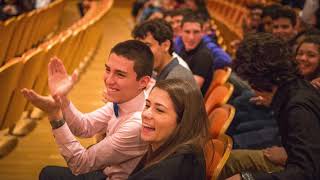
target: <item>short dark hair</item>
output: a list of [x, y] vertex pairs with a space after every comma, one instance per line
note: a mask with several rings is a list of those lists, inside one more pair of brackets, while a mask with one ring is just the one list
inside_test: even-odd
[[281, 8], [281, 5], [279, 4], [273, 3], [275, 4], [271, 4], [264, 7], [263, 10], [262, 17], [266, 17], [270, 16], [272, 19], [276, 16], [277, 10]]
[[136, 39], [139, 38], [143, 39], [146, 38], [147, 34], [150, 33], [153, 37], [160, 45], [167, 40], [171, 41], [170, 42], [170, 46], [169, 51], [170, 55], [173, 51], [173, 32], [172, 28], [169, 23], [162, 19], [157, 19], [153, 20], [147, 21], [137, 25], [132, 32], [132, 36]]
[[235, 60], [233, 64], [235, 72], [242, 78], [248, 81], [252, 88], [261, 91], [265, 91], [272, 92], [272, 86], [279, 86], [287, 81], [292, 79], [298, 76], [298, 69], [296, 64], [293, 60], [293, 55], [288, 44], [279, 38], [274, 37], [271, 33], [256, 33], [254, 34], [249, 34], [243, 41], [240, 45], [237, 51]]
[[275, 15], [271, 18], [274, 20], [281, 19], [279, 18], [284, 18], [289, 19], [293, 27], [296, 25], [297, 21], [297, 17], [296, 13], [292, 8], [288, 7], [284, 6], [286, 7], [284, 7], [277, 9]]
[[190, 14], [186, 16], [185, 15], [181, 23], [181, 27], [184, 27], [182, 26], [186, 23], [199, 23], [201, 28], [203, 27], [204, 22], [203, 18], [198, 15], [194, 13], [192, 14]]
[[170, 16], [172, 17], [179, 16], [183, 16], [183, 17], [193, 13], [193, 11], [191, 9], [187, 8], [178, 8], [180, 9], [173, 10], [170, 12]]
[[137, 80], [145, 76], [150, 76], [151, 78], [153, 68], [154, 60], [153, 54], [148, 46], [142, 42], [135, 40], [126, 40], [128, 41], [121, 42], [115, 45], [111, 50], [110, 54], [114, 53], [119, 56], [123, 56], [129, 60], [134, 61], [134, 71], [136, 72], [137, 76]]

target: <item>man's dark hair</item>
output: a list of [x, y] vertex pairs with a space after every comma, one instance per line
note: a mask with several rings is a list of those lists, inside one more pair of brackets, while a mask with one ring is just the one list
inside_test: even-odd
[[297, 16], [295, 12], [292, 8], [288, 7], [284, 6], [286, 7], [284, 7], [277, 9], [275, 15], [271, 18], [274, 20], [281, 19], [279, 18], [284, 18], [289, 19], [293, 27], [296, 25], [297, 21]]
[[133, 38], [138, 39], [136, 38], [142, 39], [146, 38], [147, 34], [150, 33], [153, 37], [160, 45], [167, 40], [171, 41], [170, 42], [170, 46], [169, 51], [170, 55], [173, 51], [173, 32], [172, 28], [169, 23], [168, 23], [164, 20], [160, 19], [157, 19], [153, 20], [147, 21], [137, 25], [132, 32], [132, 34]]
[[282, 6], [279, 4], [273, 3], [275, 4], [271, 4], [264, 7], [263, 10], [262, 17], [268, 17], [268, 16], [272, 18], [272, 19], [276, 16], [277, 10], [281, 8]]
[[171, 17], [179, 16], [183, 16], [183, 17], [193, 13], [193, 11], [191, 9], [187, 8], [178, 8], [180, 9], [172, 10], [170, 13]]
[[254, 34], [251, 34], [246, 37], [240, 45], [238, 51], [237, 49], [236, 58], [234, 62], [234, 69], [237, 74], [243, 79], [248, 81], [252, 88], [261, 91], [266, 91], [271, 92], [273, 86], [281, 86], [285, 82], [292, 79], [298, 75], [298, 69], [293, 57], [292, 53], [287, 43], [280, 39], [275, 37], [269, 33], [258, 33]]
[[263, 10], [263, 6], [264, 8], [263, 4], [259, 3], [248, 3], [246, 7], [250, 10], [259, 9]]
[[129, 60], [134, 61], [134, 71], [136, 72], [137, 76], [137, 80], [145, 76], [151, 76], [152, 74], [154, 59], [153, 54], [148, 46], [142, 42], [135, 40], [126, 40], [128, 41], [121, 42], [115, 45], [111, 50], [110, 54], [114, 53], [119, 56], [123, 56]]
[[182, 26], [186, 23], [199, 23], [202, 29], [204, 22], [203, 18], [198, 15], [194, 13], [192, 14], [190, 14], [186, 16], [185, 15], [181, 23], [181, 27], [184, 27]]

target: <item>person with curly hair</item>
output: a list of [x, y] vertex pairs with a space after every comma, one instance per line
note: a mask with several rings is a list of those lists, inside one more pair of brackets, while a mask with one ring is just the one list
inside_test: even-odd
[[262, 97], [261, 101], [263, 105], [271, 107], [279, 126], [279, 131], [283, 146], [288, 155], [283, 170], [275, 171], [262, 166], [268, 166], [270, 162], [265, 151], [260, 151], [264, 156], [264, 161], [256, 161], [255, 157], [250, 155], [257, 150], [244, 150], [242, 154], [238, 151], [237, 155], [241, 154], [241, 158], [237, 157], [232, 153], [223, 171], [235, 174], [227, 180], [270, 180], [276, 179], [279, 180], [310, 180], [319, 179], [320, 175], [320, 141], [318, 137], [320, 136], [320, 93], [307, 81], [300, 77], [297, 65], [293, 59], [290, 49], [284, 41], [269, 34], [265, 33], [257, 33], [246, 37], [240, 46], [234, 62], [234, 69], [238, 75], [249, 83], [257, 95]]

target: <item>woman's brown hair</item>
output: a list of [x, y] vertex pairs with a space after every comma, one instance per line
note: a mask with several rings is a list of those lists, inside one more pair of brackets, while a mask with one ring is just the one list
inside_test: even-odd
[[198, 153], [203, 153], [203, 148], [205, 144], [209, 139], [208, 124], [208, 117], [206, 112], [202, 95], [200, 89], [191, 85], [187, 82], [177, 79], [171, 79], [165, 80], [155, 83], [157, 84], [153, 87], [166, 91], [169, 95], [174, 105], [175, 111], [177, 115], [177, 127], [165, 142], [157, 149], [153, 152], [149, 149], [145, 166], [146, 167], [157, 163], [171, 155], [177, 152], [183, 153], [192, 151]]

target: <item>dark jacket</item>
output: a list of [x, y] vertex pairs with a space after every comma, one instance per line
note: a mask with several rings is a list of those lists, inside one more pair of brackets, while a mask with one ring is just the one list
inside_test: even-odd
[[150, 166], [144, 169], [143, 170], [143, 165], [146, 160], [146, 154], [142, 159], [135, 169], [131, 174], [127, 180], [205, 180], [206, 176], [204, 156], [191, 151], [187, 152], [176, 153], [172, 155], [158, 163]]
[[320, 180], [320, 103], [320, 95], [319, 91], [312, 87], [308, 81], [298, 79], [294, 79], [280, 86], [273, 98], [271, 106], [275, 113], [275, 117], [279, 126], [279, 131], [282, 139], [282, 143], [288, 155], [288, 159], [284, 171], [273, 173], [253, 173], [254, 178], [257, 180]]

